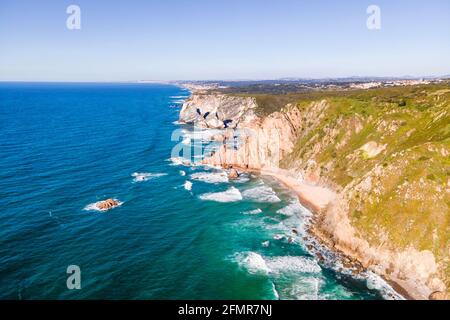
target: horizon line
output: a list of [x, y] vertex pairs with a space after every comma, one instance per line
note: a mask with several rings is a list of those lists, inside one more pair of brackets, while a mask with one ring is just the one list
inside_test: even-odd
[[285, 81], [292, 81], [311, 80], [315, 81], [326, 80], [359, 79], [400, 79], [398, 80], [407, 79], [443, 79], [450, 78], [450, 72], [449, 74], [437, 75], [431, 75], [413, 76], [409, 75], [399, 76], [391, 76], [387, 75], [383, 76], [371, 76], [367, 75], [361, 76], [344, 76], [334, 77], [330, 76], [326, 77], [290, 77], [268, 78], [253, 78], [219, 79], [221, 78], [213, 79], [189, 79], [181, 80], [183, 79], [162, 80], [150, 79], [128, 80], [53, 80], [0, 80], [0, 83], [122, 83], [137, 84], [154, 83], [167, 84], [185, 82], [242, 82]]

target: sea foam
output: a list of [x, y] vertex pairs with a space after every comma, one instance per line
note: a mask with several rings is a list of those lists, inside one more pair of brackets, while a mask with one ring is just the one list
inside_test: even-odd
[[136, 182], [142, 182], [147, 181], [151, 179], [160, 177], [168, 175], [165, 173], [140, 173], [136, 172], [132, 174], [132, 177], [134, 177], [133, 181]]
[[280, 198], [276, 195], [272, 188], [271, 188], [267, 186], [262, 186], [254, 188], [243, 191], [242, 195], [244, 199], [253, 201], [258, 202], [267, 202], [272, 203], [281, 202]]
[[220, 183], [227, 183], [230, 181], [229, 180], [226, 173], [224, 172], [199, 172], [191, 175], [191, 179], [204, 182], [207, 183], [211, 183], [215, 184]]
[[186, 181], [184, 185], [184, 188], [189, 191], [193, 190], [192, 189], [192, 184], [193, 186], [192, 182], [188, 181]]
[[170, 166], [178, 166], [182, 165], [184, 166], [191, 165], [191, 163], [188, 159], [181, 157], [173, 157], [167, 160], [171, 162]]
[[196, 129], [194, 130], [182, 130], [183, 134], [183, 136], [185, 139], [189, 138], [190, 140], [207, 142], [211, 141], [214, 136], [223, 133], [223, 130], [215, 129]]
[[308, 216], [311, 214], [310, 213], [307, 209], [302, 206], [298, 200], [299, 199], [294, 199], [290, 204], [283, 208], [278, 210], [277, 213], [280, 214], [287, 216], [291, 216], [296, 214], [299, 215], [304, 216]]
[[262, 213], [262, 210], [258, 208], [258, 209], [251, 210], [243, 212], [243, 214], [248, 215], [256, 215]]
[[321, 272], [321, 268], [316, 261], [311, 258], [300, 256], [288, 256], [266, 257], [254, 252], [245, 252], [235, 254], [238, 264], [246, 269], [251, 273], [277, 274], [284, 273], [311, 273], [315, 274]]
[[211, 193], [207, 193], [200, 196], [199, 197], [200, 199], [210, 201], [223, 202], [221, 203], [230, 202], [234, 202], [242, 200], [242, 196], [240, 192], [237, 188], [233, 187], [232, 187], [227, 190], [223, 192]]
[[266, 259], [266, 264], [272, 273], [294, 272], [297, 273], [321, 273], [321, 268], [316, 261], [311, 258], [300, 256], [280, 256], [278, 257], [271, 257]]
[[250, 273], [255, 274], [266, 274], [270, 272], [270, 270], [267, 265], [265, 261], [261, 255], [257, 253], [253, 252], [248, 252], [246, 253], [239, 253], [236, 258], [239, 265], [244, 268]]

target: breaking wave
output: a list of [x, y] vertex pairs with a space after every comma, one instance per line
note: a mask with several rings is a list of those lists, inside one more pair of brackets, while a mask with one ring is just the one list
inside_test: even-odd
[[160, 177], [168, 175], [165, 173], [140, 173], [136, 172], [131, 175], [133, 177], [134, 177], [133, 181], [136, 182], [142, 182], [147, 181], [151, 179]]
[[204, 182], [207, 183], [211, 183], [215, 184], [220, 183], [228, 183], [229, 181], [227, 174], [224, 172], [199, 172], [191, 175], [191, 179]]
[[199, 196], [199, 198], [203, 200], [220, 202], [224, 203], [229, 202], [236, 202], [242, 200], [242, 196], [240, 192], [237, 188], [233, 187], [232, 187], [227, 190], [223, 192], [211, 193], [207, 193]]
[[254, 252], [246, 252], [244, 253], [237, 253], [235, 256], [237, 263], [242, 267], [246, 269], [251, 273], [277, 274], [284, 273], [312, 273], [316, 274], [321, 272], [321, 268], [315, 260], [311, 258], [300, 256], [288, 256], [266, 257]]
[[299, 215], [306, 216], [310, 216], [311, 214], [306, 208], [302, 206], [298, 200], [299, 199], [295, 199], [295, 200], [283, 208], [278, 210], [277, 213], [283, 215], [288, 216]]
[[253, 201], [258, 202], [267, 202], [272, 203], [281, 202], [280, 198], [276, 195], [272, 188], [271, 188], [267, 186], [262, 186], [254, 188], [243, 191], [242, 195], [244, 199]]
[[189, 191], [193, 190], [192, 189], [192, 185], [193, 186], [192, 182], [188, 181], [187, 180], [184, 184], [184, 188]]
[[243, 214], [248, 215], [256, 215], [262, 213], [262, 210], [258, 208], [259, 209], [251, 210], [243, 212]]
[[240, 253], [236, 255], [236, 258], [239, 265], [244, 268], [250, 273], [255, 274], [268, 274], [270, 271], [265, 261], [261, 255], [254, 252], [248, 252], [246, 253]]
[[279, 257], [273, 257], [267, 258], [266, 263], [268, 267], [272, 273], [288, 272], [303, 273], [321, 273], [321, 268], [316, 261], [311, 258], [300, 256], [281, 256]]

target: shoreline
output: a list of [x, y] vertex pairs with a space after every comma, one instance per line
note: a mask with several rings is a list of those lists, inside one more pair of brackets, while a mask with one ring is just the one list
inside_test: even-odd
[[[294, 192], [297, 196], [301, 204], [311, 211], [315, 219], [320, 212], [324, 210], [336, 199], [336, 193], [327, 188], [317, 186], [300, 181], [293, 177], [287, 175], [288, 171], [283, 169], [265, 168], [259, 170], [233, 165], [232, 168], [245, 172], [251, 172], [271, 177], [287, 188]], [[356, 258], [349, 255], [334, 247], [330, 238], [324, 234], [319, 234], [315, 229], [315, 220], [313, 218], [311, 227], [306, 230], [308, 234], [329, 250], [338, 256], [342, 259], [346, 258], [359, 268], [366, 270], [370, 269], [361, 266], [361, 262]], [[376, 274], [387, 283], [394, 292], [406, 300], [416, 300], [402, 285], [377, 273]]]
[[[310, 185], [297, 179], [282, 174], [288, 171], [279, 169], [275, 171], [272, 169], [264, 169], [259, 172], [263, 175], [267, 175], [272, 177], [291, 190], [296, 194], [301, 204], [308, 208], [312, 212], [314, 217], [317, 217], [318, 213], [327, 208], [336, 198], [336, 194], [328, 188]], [[314, 218], [313, 220], [313, 225], [307, 231], [309, 234], [334, 253], [349, 259], [354, 263], [361, 265], [361, 263], [358, 259], [347, 254], [335, 248], [332, 244], [332, 240], [324, 234], [320, 235], [315, 231]], [[408, 300], [415, 300], [405, 288], [398, 283], [383, 276], [377, 273], [397, 294]], [[315, 192], [319, 192], [316, 195]], [[317, 197], [319, 194], [321, 197]]]
[[[227, 157], [226, 153], [224, 156], [209, 162], [204, 160], [212, 158], [204, 158], [201, 164], [224, 169], [236, 169], [243, 172], [251, 172], [272, 177], [282, 185], [294, 192], [302, 205], [311, 211], [313, 217], [311, 221], [311, 225], [306, 231], [311, 238], [320, 245], [324, 247], [338, 257], [338, 261], [344, 261], [352, 266], [354, 269], [372, 273], [384, 281], [385, 285], [394, 293], [394, 298], [410, 300], [415, 300], [414, 295], [421, 296], [408, 285], [410, 291], [400, 283], [388, 278], [382, 274], [368, 267], [363, 267], [363, 263], [360, 257], [342, 248], [337, 247], [332, 235], [327, 234], [318, 228], [320, 216], [324, 214], [332, 205], [338, 203], [338, 194], [333, 190], [327, 187], [319, 186], [314, 183], [295, 177], [291, 171], [272, 166], [252, 167], [240, 165], [236, 158], [232, 161], [222, 161]], [[195, 95], [195, 90], [189, 89], [191, 96]]]

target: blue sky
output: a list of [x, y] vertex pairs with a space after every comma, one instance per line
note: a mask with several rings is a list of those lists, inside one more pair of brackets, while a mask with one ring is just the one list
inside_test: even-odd
[[[309, 77], [313, 78], [355, 76], [414, 76], [450, 74], [450, 1], [446, 0], [370, 0], [151, 0], [111, 1], [107, 0], [0, 0], [0, 81], [124, 81], [145, 79], [160, 80], [191, 79], [270, 79], [284, 77]], [[76, 3], [81, 9], [81, 30], [66, 29], [66, 7]], [[367, 8], [372, 3], [381, 8], [381, 30], [370, 30], [366, 28]]]

